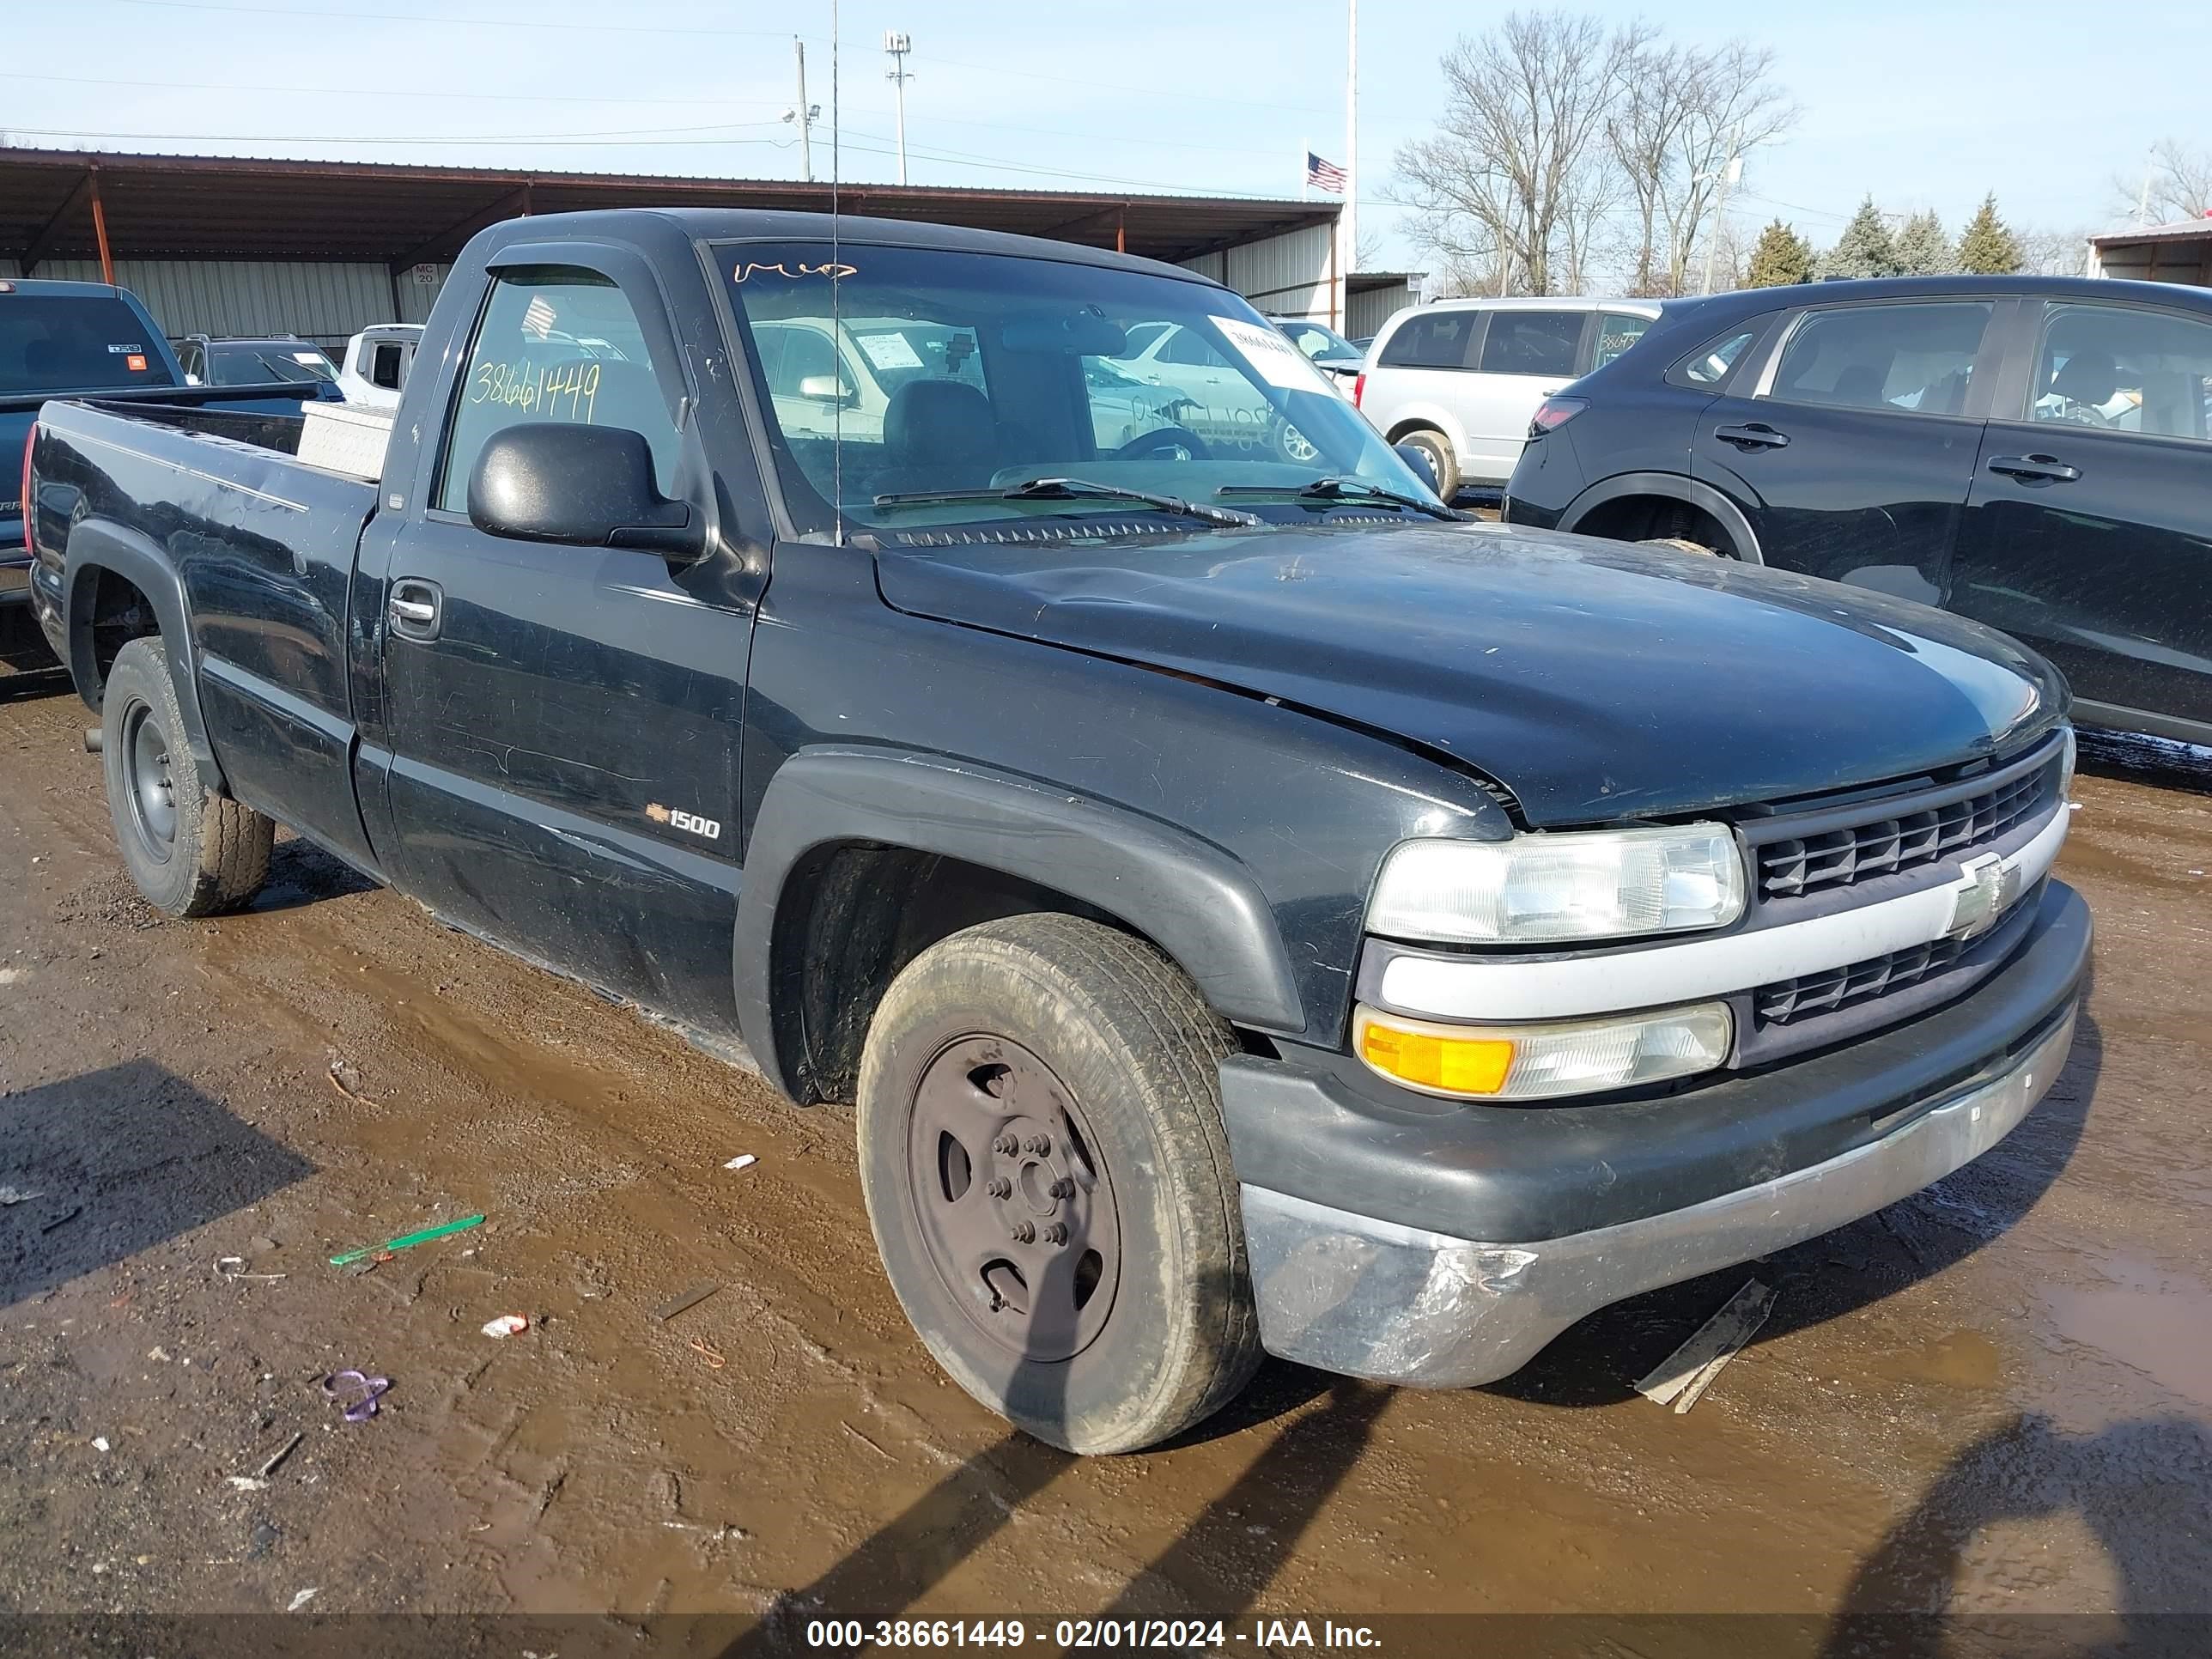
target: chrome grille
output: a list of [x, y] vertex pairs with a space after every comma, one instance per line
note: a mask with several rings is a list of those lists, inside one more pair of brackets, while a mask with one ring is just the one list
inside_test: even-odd
[[1963, 798], [1913, 811], [1911, 801], [1883, 803], [1890, 809], [1886, 815], [1815, 834], [1777, 839], [1756, 847], [1760, 896], [1768, 898], [1792, 898], [1954, 857], [1996, 841], [2042, 811], [2053, 799], [2060, 762], [2055, 757], [2044, 766]]

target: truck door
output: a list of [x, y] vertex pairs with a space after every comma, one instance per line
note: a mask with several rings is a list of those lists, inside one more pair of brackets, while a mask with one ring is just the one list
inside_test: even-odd
[[496, 264], [471, 337], [436, 400], [410, 393], [410, 409], [447, 409], [444, 440], [417, 465], [416, 501], [388, 549], [381, 623], [389, 860], [399, 885], [449, 919], [605, 988], [713, 1029], [732, 1027], [731, 955], [738, 881], [738, 763], [755, 596], [732, 577], [732, 550], [725, 541], [696, 566], [675, 565], [652, 551], [507, 539], [476, 528], [466, 513], [469, 476], [488, 437], [521, 422], [580, 422], [635, 429], [647, 439], [659, 488], [717, 525], [720, 489], [702, 459], [692, 386], [659, 290], [644, 261], [625, 250], [565, 244], [518, 252], [561, 263]]

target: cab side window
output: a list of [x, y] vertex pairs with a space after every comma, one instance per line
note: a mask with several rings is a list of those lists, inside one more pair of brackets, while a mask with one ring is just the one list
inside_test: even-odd
[[2053, 305], [2047, 313], [2028, 409], [2031, 420], [2164, 437], [2204, 440], [2212, 435], [2212, 325], [2157, 311], [2098, 304]]
[[1808, 312], [1790, 335], [1768, 395], [1778, 401], [1900, 413], [1954, 415], [1962, 413], [1972, 373], [1993, 307], [1990, 302], [1942, 302], [1836, 307]]
[[636, 430], [645, 436], [653, 453], [657, 483], [669, 493], [679, 445], [674, 419], [657, 380], [636, 313], [618, 285], [592, 271], [565, 267], [529, 267], [499, 272], [480, 319], [457, 394], [435, 505], [446, 511], [465, 512], [469, 477], [485, 441], [508, 426], [532, 422], [578, 422]]
[[1407, 319], [1388, 337], [1376, 358], [1376, 366], [1458, 369], [1474, 367], [1473, 349], [1484, 317], [1480, 311], [1455, 310], [1422, 311]]

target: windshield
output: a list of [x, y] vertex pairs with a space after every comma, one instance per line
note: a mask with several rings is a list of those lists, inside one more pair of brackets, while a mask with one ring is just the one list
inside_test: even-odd
[[221, 386], [258, 385], [279, 382], [335, 381], [335, 368], [320, 350], [297, 341], [214, 343], [208, 348], [208, 377], [211, 384]]
[[0, 395], [174, 384], [160, 345], [127, 304], [109, 295], [84, 297], [15, 293], [0, 295]]
[[[1348, 479], [1429, 500], [1428, 489], [1290, 342], [1236, 295], [1206, 283], [1054, 259], [877, 246], [807, 242], [723, 246], [719, 261], [748, 341], [788, 501], [804, 529], [828, 531], [841, 508], [846, 523], [904, 528], [936, 523], [1128, 512], [1127, 505], [1078, 495], [1002, 501], [993, 495], [1049, 477], [1215, 504], [1218, 490], [1237, 490], [1237, 510], [1269, 517], [1310, 516], [1326, 505], [1291, 498], [1319, 478]], [[922, 502], [911, 498], [945, 491], [982, 492], [982, 499]], [[1284, 493], [1281, 502], [1243, 493], [1261, 485]]]

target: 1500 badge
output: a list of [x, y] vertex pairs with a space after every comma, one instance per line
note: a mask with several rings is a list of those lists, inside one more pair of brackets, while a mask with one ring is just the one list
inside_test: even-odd
[[664, 823], [710, 840], [719, 840], [722, 827], [720, 822], [678, 809], [672, 809], [659, 803], [649, 803], [644, 810], [647, 817], [657, 823]]

